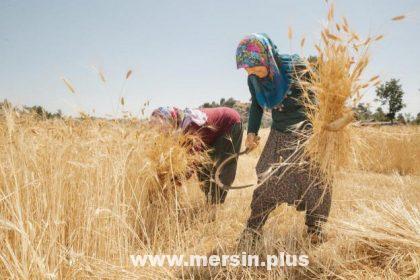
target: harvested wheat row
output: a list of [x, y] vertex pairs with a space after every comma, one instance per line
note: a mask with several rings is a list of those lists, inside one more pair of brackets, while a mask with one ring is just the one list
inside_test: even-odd
[[366, 171], [382, 173], [398, 173], [402, 175], [420, 175], [420, 128], [417, 126], [397, 126], [393, 127], [369, 127], [359, 128], [355, 127], [351, 129], [351, 133], [355, 138], [355, 142], [353, 140], [351, 162], [350, 167]]

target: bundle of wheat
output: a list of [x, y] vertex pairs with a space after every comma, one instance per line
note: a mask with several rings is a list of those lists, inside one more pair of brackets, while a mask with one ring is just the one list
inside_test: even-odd
[[[204, 198], [200, 192], [199, 188], [196, 184], [193, 188], [186, 188], [186, 182], [192, 174], [200, 165], [208, 163], [209, 157], [206, 152], [192, 152], [200, 139], [192, 135], [187, 135], [174, 130], [162, 131], [145, 123], [139, 136], [138, 140], [138, 144], [133, 152], [129, 174], [139, 177], [139, 182], [143, 187], [136, 190], [141, 201], [134, 201], [140, 205], [141, 220], [142, 235], [147, 239], [154, 238], [155, 233], [159, 232], [159, 236], [167, 238], [174, 235], [179, 228], [183, 226], [182, 221], [189, 220], [189, 210], [195, 211], [196, 206], [202, 202], [197, 196]], [[141, 163], [140, 167], [134, 163]]]
[[146, 156], [147, 162], [145, 167], [146, 171], [153, 179], [152, 183], [153, 187], [150, 191], [154, 192], [158, 189], [162, 189], [166, 192], [175, 187], [180, 182], [184, 180], [188, 169], [203, 160], [202, 155], [205, 154], [195, 153], [190, 153], [191, 145], [190, 137], [173, 131], [160, 132], [153, 128], [154, 127], [145, 126], [145, 131], [140, 137], [142, 138], [141, 142], [145, 141], [149, 141], [150, 145], [143, 146], [143, 156]]
[[325, 176], [326, 179], [332, 179], [337, 170], [347, 163], [350, 152], [350, 134], [347, 126], [354, 118], [350, 107], [358, 102], [362, 95], [362, 90], [377, 83], [379, 76], [375, 76], [366, 81], [362, 81], [362, 75], [369, 62], [369, 48], [372, 42], [380, 40], [383, 36], [372, 37], [362, 40], [357, 33], [350, 30], [347, 20], [344, 17], [341, 23], [335, 23], [334, 18], [334, 6], [330, 5], [327, 24], [321, 33], [321, 43], [314, 45], [318, 53], [315, 61], [307, 62], [308, 67], [306, 69], [308, 75], [301, 75], [301, 77], [311, 77], [307, 79], [300, 78], [300, 83], [305, 94], [304, 103], [307, 109], [309, 119], [313, 127], [312, 134], [308, 136], [305, 147], [306, 154]]

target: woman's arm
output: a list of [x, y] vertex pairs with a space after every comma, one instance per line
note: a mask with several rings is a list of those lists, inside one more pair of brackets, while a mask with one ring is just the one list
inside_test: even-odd
[[257, 135], [260, 127], [263, 115], [263, 111], [262, 107], [258, 104], [256, 97], [254, 88], [250, 80], [250, 78], [248, 78], [248, 84], [251, 95], [251, 103], [249, 111], [248, 126], [248, 134], [251, 133], [255, 133], [253, 134]]

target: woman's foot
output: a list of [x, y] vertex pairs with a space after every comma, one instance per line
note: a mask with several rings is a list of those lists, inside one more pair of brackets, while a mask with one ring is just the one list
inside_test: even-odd
[[327, 241], [327, 237], [320, 227], [316, 226], [308, 226], [307, 231], [307, 236], [309, 240], [312, 245], [318, 245]]

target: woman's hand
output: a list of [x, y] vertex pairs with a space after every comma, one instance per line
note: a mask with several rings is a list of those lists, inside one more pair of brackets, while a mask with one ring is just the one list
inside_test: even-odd
[[259, 144], [260, 137], [258, 136], [254, 133], [248, 133], [247, 136], [245, 144], [246, 148], [249, 152], [256, 148]]

